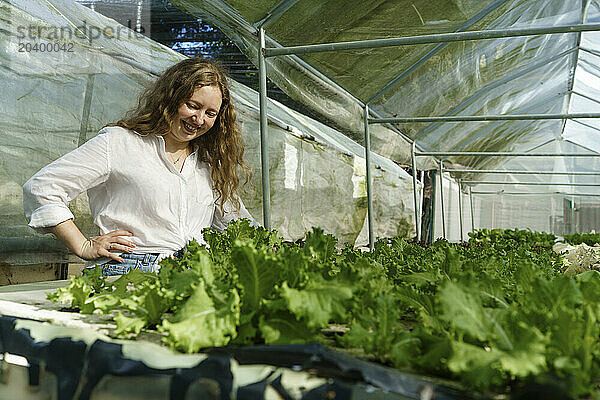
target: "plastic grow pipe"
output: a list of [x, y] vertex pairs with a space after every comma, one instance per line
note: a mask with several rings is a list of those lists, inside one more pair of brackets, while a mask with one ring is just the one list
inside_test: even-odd
[[261, 26], [258, 31], [259, 35], [258, 63], [259, 81], [259, 99], [260, 121], [260, 137], [261, 159], [262, 183], [263, 213], [263, 217], [264, 227], [269, 230], [271, 229], [270, 185], [269, 170], [268, 141], [268, 128], [267, 111], [268, 101], [267, 97], [266, 64], [264, 55], [265, 45], [265, 37], [264, 30]]
[[398, 117], [390, 118], [370, 119], [370, 123], [376, 124], [393, 123], [405, 123], [412, 122], [416, 123], [423, 122], [464, 122], [479, 121], [484, 122], [488, 121], [531, 120], [573, 119], [578, 118], [600, 118], [600, 113], [565, 113], [561, 114], [518, 114], [467, 116], [449, 116], [427, 117]]
[[420, 206], [417, 191], [417, 172], [416, 155], [415, 157], [416, 149], [416, 143], [414, 140], [412, 143], [411, 150], [412, 172], [413, 188], [414, 208], [415, 220], [416, 240], [420, 242], [421, 236], [421, 218]]
[[265, 49], [265, 57], [279, 56], [293, 54], [301, 54], [345, 50], [365, 49], [409, 45], [437, 43], [514, 37], [525, 36], [560, 33], [568, 33], [592, 31], [600, 30], [600, 24], [578, 24], [531, 28], [511, 28], [507, 29], [461, 32], [427, 35], [393, 38], [319, 44]]
[[371, 163], [370, 138], [369, 125], [368, 121], [369, 109], [368, 105], [364, 105], [364, 110], [365, 151], [365, 153], [367, 189], [368, 224], [369, 240], [369, 247], [372, 251], [374, 247], [374, 242], [373, 217], [372, 194], [372, 184]]
[[550, 171], [535, 171], [513, 170], [491, 170], [463, 169], [444, 169], [445, 172], [472, 173], [504, 174], [527, 175], [563, 175], [592, 176], [600, 176], [600, 172], [576, 172], [556, 171], [558, 172]]
[[471, 224], [472, 232], [476, 231], [475, 230], [474, 225], [474, 215], [473, 204], [472, 191], [470, 185], [469, 188], [469, 194], [470, 206], [471, 220]]
[[458, 191], [459, 211], [459, 222], [460, 230], [461, 242], [465, 241], [464, 240], [463, 225], [463, 206], [462, 199], [461, 180], [457, 180], [458, 186]]
[[445, 219], [444, 204], [443, 183], [443, 160], [440, 160], [439, 166], [440, 192], [440, 208], [441, 212], [442, 230], [442, 236], [445, 240], [446, 238], [446, 232]]

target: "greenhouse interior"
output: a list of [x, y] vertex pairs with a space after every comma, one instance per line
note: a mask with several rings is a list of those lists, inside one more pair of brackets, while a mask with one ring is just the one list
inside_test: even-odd
[[[5, 92], [0, 119], [0, 210], [0, 399], [432, 399], [591, 399], [600, 397], [600, 173], [600, 0], [348, 0], [0, 0], [0, 72]], [[185, 233], [181, 251], [140, 253], [144, 261], [109, 274], [106, 266], [126, 253], [124, 234], [92, 257], [77, 252], [55, 224], [67, 220], [90, 247], [109, 239], [103, 221], [110, 220], [110, 230], [134, 230], [134, 223], [111, 219], [97, 206], [98, 187], [71, 189], [86, 171], [75, 163], [66, 178], [69, 194], [54, 196], [66, 217], [40, 230], [27, 209], [38, 174], [53, 177], [52, 165], [63, 165], [108, 134], [98, 132], [141, 109], [140, 96], [182, 62], [198, 56], [226, 69], [228, 94], [216, 83], [198, 84], [192, 88], [218, 88], [219, 106], [230, 100], [251, 175], [238, 196], [254, 221], [233, 216], [222, 230], [209, 221], [198, 235]], [[166, 142], [153, 127], [167, 171], [182, 178], [189, 165], [170, 158]], [[219, 169], [228, 157], [199, 168], [217, 198], [222, 196]], [[187, 205], [156, 180], [151, 186], [173, 211]], [[127, 161], [127, 139], [123, 140], [123, 164], [132, 171], [153, 171], [153, 165]], [[180, 100], [173, 89], [161, 101], [179, 101], [168, 122], [195, 97]], [[153, 230], [172, 230], [157, 213], [145, 218]], [[143, 248], [151, 233], [134, 232], [132, 242]], [[211, 212], [227, 214], [226, 205], [210, 200]], [[115, 172], [109, 179], [123, 179], [129, 185], [141, 184]], [[150, 254], [157, 254], [149, 269], [143, 269]], [[50, 215], [48, 203], [34, 212]], [[203, 189], [194, 177], [193, 193]]]

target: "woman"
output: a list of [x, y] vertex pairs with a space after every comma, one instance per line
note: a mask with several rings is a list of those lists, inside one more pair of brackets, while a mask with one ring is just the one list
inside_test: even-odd
[[[24, 184], [24, 207], [31, 227], [39, 231], [54, 233], [76, 255], [88, 261], [86, 268], [102, 264], [105, 276], [126, 273], [132, 268], [155, 272], [157, 261], [170, 255], [178, 254], [191, 239], [202, 241], [202, 228], [213, 227], [222, 231], [233, 218], [252, 218], [237, 196], [239, 166], [249, 177], [249, 169], [243, 160], [244, 148], [225, 76], [221, 68], [209, 60], [191, 58], [180, 62], [165, 71], [149, 89], [142, 94], [137, 107], [123, 119], [102, 129], [97, 136], [44, 168]], [[67, 204], [84, 190], [88, 191], [91, 213], [101, 234], [90, 239], [85, 238], [75, 224]]]

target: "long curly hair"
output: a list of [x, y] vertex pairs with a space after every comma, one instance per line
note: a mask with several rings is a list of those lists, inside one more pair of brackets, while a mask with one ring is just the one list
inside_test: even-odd
[[237, 194], [240, 183], [238, 168], [245, 176], [245, 184], [249, 181], [251, 173], [249, 166], [243, 161], [244, 147], [241, 132], [236, 121], [236, 116], [231, 99], [229, 87], [223, 67], [214, 61], [200, 58], [188, 58], [170, 67], [148, 88], [140, 96], [137, 107], [129, 111], [124, 118], [113, 124], [136, 132], [141, 135], [153, 134], [164, 135], [170, 131], [180, 106], [191, 98], [196, 88], [204, 86], [216, 86], [222, 94], [222, 103], [216, 121], [210, 130], [192, 141], [192, 145], [199, 145], [199, 160], [207, 162], [210, 167], [213, 188], [217, 193], [216, 202], [223, 212], [223, 206], [229, 199], [237, 211], [241, 207]]

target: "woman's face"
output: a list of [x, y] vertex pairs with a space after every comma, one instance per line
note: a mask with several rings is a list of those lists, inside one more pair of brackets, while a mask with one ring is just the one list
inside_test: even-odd
[[173, 122], [171, 131], [168, 136], [173, 140], [180, 143], [189, 142], [207, 132], [213, 125], [217, 118], [222, 102], [222, 95], [220, 89], [216, 86], [203, 86], [196, 88], [192, 96], [178, 108], [178, 112]]

